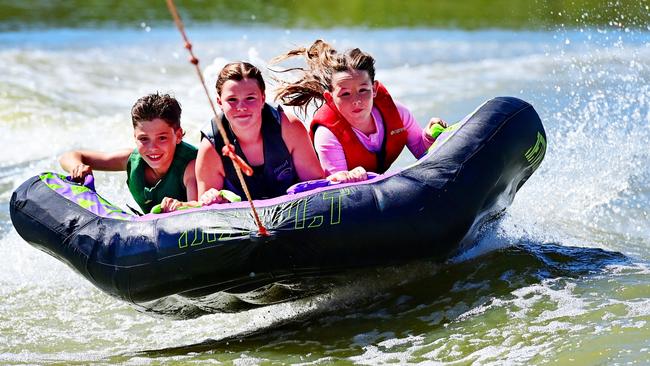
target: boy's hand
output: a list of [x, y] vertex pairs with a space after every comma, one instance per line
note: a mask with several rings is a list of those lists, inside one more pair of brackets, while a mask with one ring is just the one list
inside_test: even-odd
[[71, 171], [71, 175], [72, 180], [79, 183], [83, 183], [86, 176], [92, 174], [92, 170], [90, 166], [86, 165], [87, 164], [80, 163]]
[[172, 212], [183, 206], [181, 201], [178, 200], [173, 198], [168, 197], [164, 197], [160, 205], [163, 213]]

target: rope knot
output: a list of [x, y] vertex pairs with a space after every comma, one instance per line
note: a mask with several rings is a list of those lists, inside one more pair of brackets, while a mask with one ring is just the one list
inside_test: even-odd
[[229, 143], [224, 145], [222, 149], [222, 154], [227, 157], [231, 159], [233, 163], [237, 165], [245, 175], [249, 176], [253, 176], [253, 170], [241, 157], [236, 154], [234, 145]]

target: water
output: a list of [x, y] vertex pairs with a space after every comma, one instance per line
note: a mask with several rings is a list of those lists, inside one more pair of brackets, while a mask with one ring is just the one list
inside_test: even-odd
[[[0, 364], [94, 363], [143, 364], [231, 363], [236, 364], [481, 364], [645, 364], [650, 362], [650, 150], [650, 34], [646, 26], [590, 26], [533, 31], [516, 31], [488, 29], [469, 31], [419, 28], [371, 29], [347, 28], [305, 29], [258, 25], [227, 25], [218, 23], [187, 26], [209, 85], [214, 83], [214, 71], [229, 60], [247, 59], [261, 66], [282, 51], [324, 37], [340, 48], [361, 47], [377, 57], [378, 77], [398, 100], [410, 106], [422, 125], [433, 115], [455, 122], [488, 98], [498, 95], [514, 95], [533, 103], [545, 123], [549, 142], [546, 160], [521, 190], [503, 218], [484, 229], [473, 249], [443, 265], [422, 262], [400, 267], [364, 270], [344, 278], [330, 292], [295, 301], [234, 314], [212, 314], [188, 320], [151, 317], [102, 293], [63, 264], [25, 244], [12, 227], [7, 208], [12, 191], [27, 178], [44, 170], [58, 170], [57, 156], [70, 148], [112, 149], [133, 146], [129, 109], [138, 96], [157, 90], [173, 92], [183, 106], [183, 123], [188, 141], [198, 144], [199, 132], [211, 112], [177, 33], [169, 24], [133, 27], [25, 29], [0, 33], [0, 184]], [[122, 173], [102, 173], [97, 175], [101, 194], [119, 205], [131, 204]], [[401, 167], [414, 160], [405, 153], [398, 162]]]

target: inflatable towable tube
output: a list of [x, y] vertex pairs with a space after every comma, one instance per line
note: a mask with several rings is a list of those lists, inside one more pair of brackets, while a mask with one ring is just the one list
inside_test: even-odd
[[463, 120], [447, 129], [425, 156], [412, 165], [397, 172], [384, 174], [364, 182], [335, 185], [256, 202], [263, 223], [273, 234], [267, 238], [259, 236], [247, 202], [224, 204], [159, 215], [132, 216], [102, 199], [90, 188], [67, 181], [57, 174], [45, 173], [28, 179], [12, 195], [10, 206], [11, 219], [17, 231], [27, 242], [66, 263], [103, 291], [127, 301], [140, 304], [174, 295], [195, 298], [221, 291], [260, 286], [287, 278], [297, 278], [364, 266], [395, 264], [410, 260], [426, 258], [442, 261], [463, 250], [462, 240], [480, 223], [495, 216], [511, 203], [516, 192], [542, 162], [546, 149], [546, 135], [539, 116], [530, 104], [512, 97], [499, 97], [488, 101]]

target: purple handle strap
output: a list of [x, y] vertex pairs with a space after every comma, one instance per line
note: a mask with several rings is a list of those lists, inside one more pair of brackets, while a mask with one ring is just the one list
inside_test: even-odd
[[[312, 190], [319, 188], [340, 184], [340, 182], [333, 182], [326, 179], [316, 179], [318, 180], [313, 180], [302, 182], [297, 183], [293, 185], [286, 190], [287, 194], [294, 194]], [[367, 172], [368, 181], [379, 176], [379, 174], [371, 172]]]
[[[84, 177], [84, 180], [82, 184], [82, 185], [86, 187], [95, 192], [96, 192], [95, 186], [94, 182], [95, 182], [93, 174], [89, 174]], [[74, 182], [74, 181], [71, 176], [66, 176], [66, 180], [71, 181], [69, 182]]]

